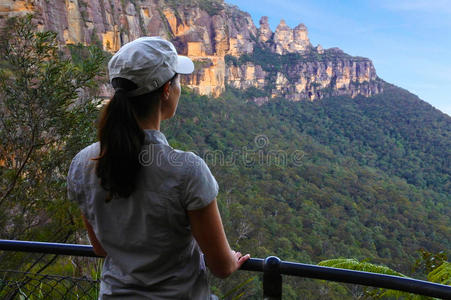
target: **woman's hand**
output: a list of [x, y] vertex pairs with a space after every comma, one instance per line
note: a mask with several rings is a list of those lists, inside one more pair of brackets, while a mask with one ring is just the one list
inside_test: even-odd
[[232, 254], [235, 258], [237, 262], [237, 269], [241, 268], [244, 262], [250, 258], [250, 254], [247, 254], [243, 256], [242, 255], [240, 252], [235, 252], [237, 251], [231, 250]]
[[85, 216], [82, 213], [82, 218], [84, 222], [85, 226], [87, 230], [89, 239], [93, 247], [94, 253], [97, 255], [101, 257], [106, 257], [107, 255], [106, 251], [105, 251], [100, 243], [97, 238], [93, 229], [91, 225]]
[[217, 205], [216, 198], [210, 204], [203, 208], [198, 210], [188, 211], [192, 233], [204, 254], [205, 262], [212, 273], [219, 278], [226, 278], [240, 267], [250, 256], [249, 254], [242, 256], [240, 252], [236, 252], [231, 249], [229, 245], [224, 231], [222, 222]]

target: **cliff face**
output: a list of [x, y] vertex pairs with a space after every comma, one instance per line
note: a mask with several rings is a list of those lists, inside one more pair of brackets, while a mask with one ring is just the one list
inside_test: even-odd
[[[227, 57], [228, 64], [226, 78], [229, 85], [238, 89], [245, 89], [253, 87], [267, 91], [269, 95], [259, 100], [270, 100], [268, 98], [283, 97], [296, 101], [304, 99], [312, 100], [332, 96], [347, 95], [353, 97], [359, 95], [370, 96], [382, 92], [382, 82], [378, 78], [370, 59], [349, 56], [338, 49], [318, 50], [312, 48], [303, 52], [297, 52], [287, 56], [273, 54], [266, 49], [257, 47], [252, 56], [245, 56], [238, 59]], [[269, 58], [269, 62], [260, 64]]]
[[261, 19], [259, 29], [255, 26], [249, 14], [241, 11], [235, 7], [224, 4], [222, 0], [186, 0], [182, 1], [166, 0], [73, 0], [57, 1], [35, 0], [22, 1], [5, 0], [0, 3], [0, 22], [11, 16], [31, 12], [35, 13], [38, 27], [57, 32], [62, 44], [78, 43], [89, 44], [96, 43], [106, 51], [115, 52], [124, 44], [144, 35], [159, 35], [172, 40], [181, 54], [187, 55], [195, 61], [196, 70], [194, 74], [184, 78], [184, 83], [199, 93], [217, 96], [224, 91], [227, 85], [240, 89], [252, 87], [266, 91], [266, 95], [259, 101], [265, 101], [272, 97], [284, 97], [294, 100], [309, 99], [311, 100], [333, 95], [368, 96], [381, 92], [382, 85], [377, 78], [375, 70], [370, 60], [363, 58], [349, 56], [337, 49], [323, 49], [319, 45], [313, 48], [309, 40], [307, 28], [301, 24], [292, 29], [282, 20], [273, 34], [269, 26], [267, 16]]

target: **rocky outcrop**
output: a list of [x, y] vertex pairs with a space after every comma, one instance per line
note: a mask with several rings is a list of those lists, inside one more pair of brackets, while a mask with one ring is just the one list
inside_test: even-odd
[[275, 47], [275, 52], [280, 55], [286, 54], [287, 53], [302, 52], [310, 50], [311, 45], [308, 36], [308, 32], [306, 26], [302, 23], [292, 29], [286, 24], [284, 20], [281, 20], [280, 24], [278, 25], [274, 34], [273, 42]]
[[267, 92], [267, 97], [258, 96], [258, 101], [278, 97], [284, 97], [294, 100], [309, 99], [311, 100], [333, 95], [366, 96], [377, 94], [382, 89], [371, 61], [367, 59], [346, 55], [338, 49], [323, 49], [320, 45], [313, 47], [310, 42], [306, 26], [302, 23], [292, 29], [282, 20], [273, 34], [266, 17], [261, 18], [259, 29], [255, 26], [249, 14], [241, 11], [236, 7], [227, 5], [221, 0], [202, 1], [198, 0], [171, 1], [155, 0], [70, 0], [60, 1], [32, 0], [5, 0], [0, 3], [0, 27], [6, 18], [16, 15], [34, 12], [38, 28], [56, 31], [61, 44], [81, 43], [86, 45], [96, 43], [106, 51], [115, 52], [124, 44], [141, 36], [159, 35], [172, 40], [181, 54], [187, 55], [195, 61], [196, 71], [190, 76], [184, 76], [183, 83], [199, 93], [218, 96], [229, 86], [240, 89], [254, 88]]
[[270, 98], [283, 97], [295, 101], [306, 99], [311, 100], [320, 99], [324, 97], [346, 95], [353, 97], [358, 95], [371, 96], [382, 92], [382, 84], [378, 79], [374, 68], [370, 60], [361, 58], [359, 59], [346, 59], [337, 57], [327, 61], [303, 60], [301, 55], [301, 59], [290, 64], [282, 65], [278, 68], [273, 69], [266, 65], [266, 70], [261, 66], [250, 61], [240, 65], [231, 62], [227, 69], [226, 74], [227, 84], [238, 89], [246, 89], [252, 87], [267, 91], [268, 96], [264, 99], [269, 100]]
[[272, 92], [271, 97], [283, 96], [292, 100], [311, 99], [309, 100], [319, 99], [328, 96], [349, 95], [352, 97], [362, 94], [368, 96], [374, 95], [380, 92], [381, 88], [380, 84], [376, 83], [377, 78], [375, 70], [372, 64], [369, 60], [350, 60], [339, 58], [334, 60], [322, 62], [318, 61], [301, 62], [287, 66], [284, 73], [278, 71], [275, 89]]
[[241, 65], [228, 65], [226, 73], [227, 83], [229, 86], [239, 89], [245, 89], [253, 87], [260, 89], [265, 89], [267, 82], [268, 73], [264, 71], [260, 65], [255, 65], [249, 62]]
[[272, 40], [273, 34], [268, 22], [268, 18], [269, 17], [265, 16], [263, 17], [262, 17], [259, 23], [260, 25], [260, 27], [258, 31], [258, 40], [263, 43], [265, 43], [268, 41]]

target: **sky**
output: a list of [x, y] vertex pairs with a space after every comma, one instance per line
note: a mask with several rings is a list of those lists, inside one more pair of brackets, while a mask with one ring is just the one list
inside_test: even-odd
[[315, 46], [319, 44], [325, 48], [338, 47], [350, 55], [366, 57], [372, 60], [379, 77], [388, 82], [408, 90], [430, 104], [451, 116], [451, 0], [312, 0], [225, 0], [225, 2], [236, 6], [251, 15], [257, 28], [261, 16], [268, 16], [273, 33], [282, 18], [292, 28], [302, 22], [307, 26], [311, 43]]

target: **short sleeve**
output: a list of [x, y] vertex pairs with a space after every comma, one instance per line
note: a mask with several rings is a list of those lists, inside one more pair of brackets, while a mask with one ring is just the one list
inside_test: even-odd
[[83, 214], [90, 220], [90, 215], [88, 212], [88, 187], [91, 187], [98, 182], [93, 180], [98, 178], [92, 175], [95, 170], [95, 162], [91, 161], [93, 157], [97, 157], [99, 152], [100, 145], [98, 142], [88, 146], [79, 152], [73, 159], [69, 168], [67, 179], [67, 191], [68, 199], [78, 204]]
[[72, 161], [69, 170], [67, 178], [67, 191], [68, 199], [78, 204], [82, 210], [83, 214], [86, 214], [84, 194], [82, 188], [82, 184], [79, 179], [79, 173], [80, 171], [78, 167], [79, 162], [78, 159], [78, 154]]
[[217, 196], [219, 188], [216, 180], [204, 160], [198, 156], [192, 153], [192, 156], [189, 157], [187, 177], [185, 179], [185, 206], [187, 210], [194, 210], [203, 208], [212, 202]]
[[87, 199], [85, 189], [86, 182], [85, 173], [85, 161], [87, 157], [87, 152], [85, 148], [76, 155], [73, 159], [69, 168], [67, 179], [67, 195], [69, 200], [76, 203], [80, 208], [83, 214], [89, 219], [89, 215], [87, 209]]

